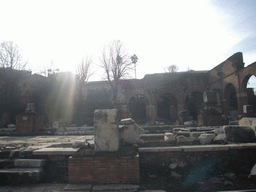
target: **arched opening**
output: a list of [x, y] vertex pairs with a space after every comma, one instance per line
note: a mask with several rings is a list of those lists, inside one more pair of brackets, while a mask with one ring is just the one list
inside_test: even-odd
[[177, 120], [178, 116], [177, 109], [177, 102], [176, 98], [172, 95], [168, 93], [166, 93], [162, 95], [161, 96], [157, 101], [157, 114], [158, 118], [166, 123], [173, 123]]
[[135, 121], [135, 122], [139, 124], [143, 124], [147, 122], [146, 109], [146, 107], [148, 103], [148, 99], [143, 95], [137, 94], [139, 95], [135, 95], [130, 99], [129, 104], [129, 112], [130, 112], [132, 117]]
[[197, 120], [197, 118], [200, 112], [203, 108], [203, 93], [196, 91], [190, 93], [186, 96], [185, 101], [185, 109], [189, 111], [189, 116], [190, 116], [194, 119], [192, 120]]
[[248, 80], [246, 88], [247, 91], [248, 105], [251, 105], [253, 110], [253, 115], [255, 115], [256, 111], [256, 97], [255, 93], [256, 89], [256, 77], [253, 75], [252, 74]]
[[230, 82], [226, 87], [225, 90], [225, 94], [226, 110], [225, 114], [226, 114], [232, 117], [236, 118], [238, 114], [238, 109], [237, 96], [235, 88]]

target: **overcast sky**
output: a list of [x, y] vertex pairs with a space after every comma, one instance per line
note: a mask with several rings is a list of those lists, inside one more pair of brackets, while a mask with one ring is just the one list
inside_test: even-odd
[[[164, 68], [173, 64], [177, 65], [180, 71], [185, 71], [189, 68], [195, 70], [210, 70], [236, 52], [243, 52], [245, 66], [256, 61], [256, 38], [255, 34], [256, 22], [256, 0], [227, 0], [223, 1], [213, 0], [179, 0], [174, 1], [166, 0], [86, 0], [59, 0], [41, 0], [16, 0], [0, 0], [0, 16], [1, 20], [0, 41], [12, 41], [20, 47], [24, 56], [29, 61], [29, 68], [36, 72], [40, 66], [48, 66], [52, 63], [62, 71], [76, 71], [76, 67], [84, 56], [92, 55], [94, 63], [98, 65], [101, 51], [104, 45], [113, 40], [121, 40], [130, 54], [136, 54], [138, 58], [137, 77], [142, 78], [147, 74], [164, 72]], [[101, 71], [96, 65], [93, 69], [95, 73], [90, 80], [101, 80]]]

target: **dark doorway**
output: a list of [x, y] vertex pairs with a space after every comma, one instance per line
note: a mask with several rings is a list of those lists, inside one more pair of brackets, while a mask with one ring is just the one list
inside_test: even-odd
[[190, 93], [186, 96], [185, 103], [185, 109], [189, 111], [189, 116], [193, 117], [191, 118], [194, 118], [192, 119], [197, 121], [197, 118], [200, 112], [203, 108], [203, 94], [201, 92], [195, 91]]
[[130, 99], [129, 104], [129, 110], [131, 114], [133, 119], [134, 119], [136, 123], [141, 124], [143, 124], [147, 122], [146, 111], [146, 107], [148, 103], [148, 99], [143, 95], [137, 94], [139, 95], [135, 95]]
[[177, 119], [178, 115], [177, 110], [177, 102], [176, 98], [172, 95], [168, 93], [166, 93], [162, 95], [161, 96], [157, 101], [157, 115], [159, 119], [164, 121], [166, 123], [174, 123]]

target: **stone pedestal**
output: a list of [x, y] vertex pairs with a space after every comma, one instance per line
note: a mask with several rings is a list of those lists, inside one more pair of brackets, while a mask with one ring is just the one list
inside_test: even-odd
[[117, 151], [119, 147], [119, 138], [118, 125], [116, 121], [117, 111], [116, 109], [104, 109], [100, 110], [95, 110], [94, 116], [95, 138], [95, 143], [94, 147], [95, 151]]
[[43, 115], [41, 115], [33, 113], [25, 113], [16, 116], [16, 131], [21, 135], [28, 135], [33, 134], [39, 131], [43, 126], [44, 122]]

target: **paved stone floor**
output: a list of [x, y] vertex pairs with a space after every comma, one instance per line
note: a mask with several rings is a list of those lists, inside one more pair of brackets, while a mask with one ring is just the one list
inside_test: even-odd
[[7, 186], [0, 186], [0, 191], [3, 192], [69, 192], [74, 191], [79, 192], [83, 191], [94, 192], [100, 191], [104, 192], [131, 192], [135, 191], [148, 192], [166, 192], [162, 190], [153, 190], [139, 189], [138, 186], [132, 185], [117, 185], [97, 185], [93, 186], [88, 189], [88, 185], [84, 185], [80, 184], [76, 185], [64, 184], [29, 184], [31, 185], [27, 185]]
[[63, 136], [0, 136], [0, 144], [1, 146], [6, 145], [11, 145], [9, 144], [15, 145], [19, 145], [28, 144], [33, 146], [34, 145], [54, 144], [65, 143], [71, 143], [75, 141], [85, 141], [85, 139], [89, 139], [93, 137], [92, 135], [82, 135], [84, 136], [78, 135], [67, 135]]

